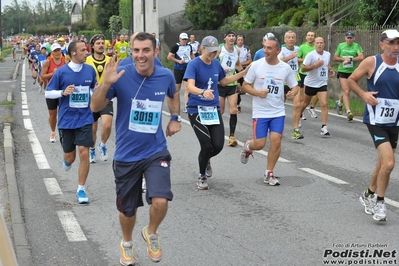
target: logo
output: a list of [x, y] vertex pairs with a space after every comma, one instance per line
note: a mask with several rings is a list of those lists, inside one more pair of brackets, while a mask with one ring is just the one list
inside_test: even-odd
[[168, 166], [168, 162], [166, 161], [160, 161], [160, 165], [165, 168], [169, 167]]
[[386, 137], [381, 137], [374, 135], [374, 141], [384, 140], [385, 138]]
[[136, 104], [136, 108], [142, 110], [146, 110], [147, 109], [145, 103], [141, 101], [137, 101]]
[[165, 95], [165, 92], [155, 92], [156, 97], [158, 95]]
[[85, 80], [85, 82], [90, 83], [93, 81], [91, 80]]
[[390, 101], [386, 99], [384, 101], [384, 105], [390, 107], [394, 104]]

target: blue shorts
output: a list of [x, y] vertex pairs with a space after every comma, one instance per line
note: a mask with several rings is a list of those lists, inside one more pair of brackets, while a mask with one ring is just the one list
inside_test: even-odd
[[92, 124], [90, 124], [76, 129], [59, 129], [60, 142], [62, 146], [64, 153], [68, 153], [72, 152], [76, 150], [76, 146], [91, 147], [94, 145], [92, 129]]
[[271, 118], [254, 118], [252, 122], [253, 128], [254, 139], [257, 139], [266, 138], [268, 134], [268, 131], [273, 132], [275, 132], [281, 134], [283, 133], [284, 127], [285, 116], [279, 116], [281, 117]]
[[143, 206], [142, 189], [142, 180], [144, 175], [146, 182], [147, 189], [146, 196], [146, 200], [148, 204], [152, 203], [151, 199], [154, 197], [159, 198], [164, 198], [170, 201], [173, 199], [173, 194], [171, 190], [170, 167], [171, 156], [168, 150], [164, 150], [149, 158], [134, 162], [127, 162], [113, 161], [113, 169], [115, 177], [116, 191], [116, 204], [118, 210], [128, 217], [134, 216], [137, 208]]

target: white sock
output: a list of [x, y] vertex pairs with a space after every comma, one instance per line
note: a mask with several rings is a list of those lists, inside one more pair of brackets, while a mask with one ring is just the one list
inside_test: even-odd
[[266, 170], [265, 172], [265, 176], [268, 176], [269, 173], [273, 174], [273, 170]]
[[347, 110], [347, 114], [351, 112], [350, 110]]
[[83, 185], [78, 185], [78, 187], [77, 191], [83, 190], [84, 192], [85, 190], [85, 185], [81, 186]]
[[245, 147], [245, 150], [250, 151], [250, 150], [249, 146], [250, 142], [248, 142]]
[[105, 146], [105, 144], [101, 142], [100, 142], [99, 146], [101, 147]]

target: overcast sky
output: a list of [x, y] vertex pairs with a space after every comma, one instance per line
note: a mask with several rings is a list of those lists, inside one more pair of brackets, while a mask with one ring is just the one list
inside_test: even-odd
[[2, 4], [1, 8], [3, 11], [3, 7], [7, 5], [9, 5], [14, 1], [12, 0], [1, 0], [1, 6]]

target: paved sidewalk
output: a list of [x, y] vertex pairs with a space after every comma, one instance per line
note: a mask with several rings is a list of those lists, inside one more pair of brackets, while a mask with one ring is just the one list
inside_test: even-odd
[[[21, 62], [20, 58], [21, 52], [17, 51], [17, 62], [13, 61], [12, 56], [5, 58], [5, 61], [0, 63], [0, 141], [5, 145], [0, 145], [0, 212], [5, 221], [7, 231], [13, 246], [10, 247], [9, 239], [5, 237], [0, 238], [0, 265], [32, 265], [31, 252], [26, 236], [25, 225], [21, 211], [20, 198], [18, 193], [17, 178], [15, 173], [14, 158], [14, 148], [13, 139], [11, 131], [13, 122], [12, 112], [14, 93], [20, 93], [19, 89], [20, 83], [18, 78]], [[15, 252], [15, 254], [8, 252], [2, 252], [11, 247]], [[18, 262], [15, 262], [15, 255]]]

